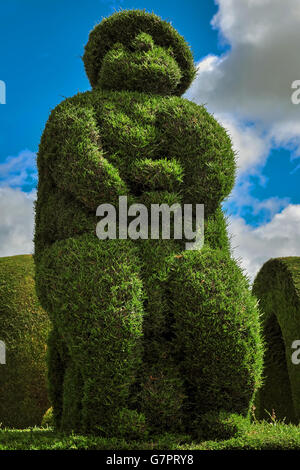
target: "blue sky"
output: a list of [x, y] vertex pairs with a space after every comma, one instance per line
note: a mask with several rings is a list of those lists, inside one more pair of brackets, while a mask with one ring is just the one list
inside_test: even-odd
[[184, 97], [205, 105], [229, 131], [236, 149], [240, 168], [236, 186], [231, 196], [224, 206], [230, 219], [230, 228], [237, 257], [242, 258], [242, 264], [251, 278], [268, 257], [284, 256], [300, 254], [300, 246], [297, 241], [300, 224], [299, 158], [300, 154], [300, 109], [290, 103], [291, 82], [300, 78], [299, 65], [295, 65], [300, 37], [300, 16], [298, 0], [261, 0], [260, 5], [250, 0], [195, 0], [179, 1], [133, 0], [129, 1], [81, 0], [11, 0], [1, 3], [0, 62], [0, 79], [6, 83], [6, 104], [0, 106], [0, 256], [32, 252], [33, 203], [37, 181], [35, 157], [41, 135], [50, 111], [66, 97], [90, 89], [81, 58], [90, 31], [100, 20], [119, 8], [139, 8], [154, 12], [170, 22], [185, 38], [191, 46], [199, 75]]
[[111, 14], [115, 8], [144, 8], [155, 13], [172, 22], [193, 48], [195, 59], [199, 60], [212, 51], [218, 52], [217, 32], [212, 30], [209, 23], [217, 9], [213, 2], [190, 1], [187, 9], [184, 2], [158, 1], [129, 1], [115, 2], [96, 0], [42, 0], [9, 0], [1, 4], [1, 29], [0, 33], [1, 55], [0, 79], [7, 83], [7, 105], [0, 107], [1, 132], [0, 137], [0, 162], [4, 161], [8, 155], [16, 155], [23, 149], [37, 150], [39, 140], [50, 110], [66, 96], [71, 96], [80, 91], [84, 91], [90, 88], [80, 56], [87, 41], [89, 32], [102, 18]]

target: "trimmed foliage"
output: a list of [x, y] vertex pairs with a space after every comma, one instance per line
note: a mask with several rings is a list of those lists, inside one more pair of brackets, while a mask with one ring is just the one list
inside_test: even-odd
[[292, 343], [296, 340], [300, 340], [300, 257], [287, 257], [283, 258], [272, 259], [265, 263], [256, 277], [253, 287], [253, 292], [259, 300], [262, 316], [266, 350], [264, 361], [264, 385], [259, 394], [257, 402], [257, 416], [263, 419], [274, 412], [277, 418], [281, 419], [286, 418], [287, 422], [299, 422], [300, 418], [300, 366], [292, 363], [291, 357], [293, 352]]
[[222, 423], [224, 414], [224, 429], [226, 425], [226, 414], [233, 412], [246, 416], [253, 397], [253, 390], [258, 389], [260, 382], [258, 372], [261, 366], [260, 330], [256, 313], [256, 302], [248, 290], [248, 284], [236, 263], [220, 250], [205, 247], [200, 251], [186, 251], [180, 257], [174, 256], [170, 266], [171, 273], [168, 285], [170, 299], [169, 306], [174, 318], [173, 353], [180, 368], [180, 375], [184, 381], [188, 396], [185, 415], [190, 427], [201, 436], [212, 438], [221, 435], [218, 431], [214, 434], [207, 424], [213, 429], [213, 415], [219, 416], [216, 421]]
[[0, 339], [6, 343], [6, 364], [0, 366], [0, 422], [3, 426], [23, 428], [40, 424], [43, 415], [48, 406], [46, 383], [46, 366], [45, 362], [46, 348], [46, 342], [50, 324], [47, 314], [41, 308], [35, 293], [34, 274], [34, 265], [32, 256], [27, 255], [0, 258]]
[[[93, 88], [106, 83], [111, 89], [110, 79], [117, 79], [116, 75], [120, 77], [119, 83], [112, 89], [124, 89], [123, 87], [119, 88], [125, 78], [129, 83], [129, 89], [137, 91], [152, 91], [150, 86], [154, 86], [153, 93], [166, 94], [175, 94], [180, 96], [189, 86], [195, 76], [195, 70], [192, 53], [184, 38], [168, 23], [153, 13], [147, 13], [141, 10], [125, 10], [116, 13], [107, 18], [103, 19], [101, 23], [94, 28], [90, 35], [83, 58], [86, 72]], [[114, 59], [118, 59], [120, 55], [120, 68]], [[172, 85], [170, 90], [165, 88], [166, 83]], [[107, 72], [105, 77], [103, 71]]]
[[86, 234], [63, 241], [58, 241], [44, 251], [37, 266], [37, 284], [38, 292], [55, 326], [49, 341], [49, 367], [50, 397], [54, 407], [54, 417], [56, 426], [66, 430], [81, 429], [85, 432], [91, 430], [101, 432], [102, 428], [113, 433], [114, 424], [127, 406], [130, 394], [130, 387], [134, 381], [141, 354], [142, 314], [142, 296], [136, 250], [127, 240], [106, 240], [104, 245], [93, 235]]
[[[235, 159], [229, 135], [203, 107], [177, 96], [189, 85], [194, 73], [192, 57], [184, 41], [172, 27], [154, 15], [139, 11], [126, 11], [112, 15], [93, 30], [83, 59], [94, 90], [67, 99], [52, 111], [41, 140], [38, 157], [39, 181], [36, 212], [35, 253], [38, 294], [54, 325], [49, 340], [49, 385], [57, 429], [96, 433], [108, 436], [147, 436], [149, 432], [173, 431], [197, 433], [216, 417], [217, 433], [226, 427], [233, 412], [247, 416], [254, 392], [259, 387], [262, 355], [258, 323], [258, 313], [242, 273], [231, 259], [225, 219], [219, 205], [230, 192], [234, 183]], [[205, 250], [198, 252], [184, 253], [184, 240], [98, 240], [95, 234], [97, 206], [103, 203], [118, 205], [118, 197], [128, 195], [128, 204], [139, 201], [148, 207], [153, 203], [205, 203]], [[175, 91], [174, 85], [179, 76], [178, 70], [183, 76]]]

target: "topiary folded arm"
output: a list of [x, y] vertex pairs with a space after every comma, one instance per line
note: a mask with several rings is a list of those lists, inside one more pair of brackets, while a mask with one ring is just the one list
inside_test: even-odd
[[98, 205], [105, 202], [117, 203], [119, 195], [128, 195], [128, 189], [125, 183], [121, 178], [118, 170], [105, 158], [100, 139], [99, 133], [92, 106], [79, 107], [67, 100], [55, 109], [51, 116], [43, 143], [47, 148], [47, 152], [42, 155], [49, 158], [48, 167], [52, 178], [57, 187], [72, 195], [89, 209], [96, 210]]

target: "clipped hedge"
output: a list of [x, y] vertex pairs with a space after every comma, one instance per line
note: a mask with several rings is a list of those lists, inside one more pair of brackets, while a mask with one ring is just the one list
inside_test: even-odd
[[[172, 68], [172, 75], [175, 82], [171, 90], [162, 90], [168, 94], [182, 95], [190, 85], [196, 74], [192, 53], [184, 38], [168, 23], [153, 13], [147, 13], [143, 10], [124, 10], [105, 18], [91, 31], [83, 58], [86, 72], [93, 88], [99, 85], [99, 78], [103, 69], [103, 61], [107, 60], [107, 54], [112, 52], [116, 42], [118, 46], [118, 53], [122, 52], [126, 46], [136, 51], [141, 67], [145, 66], [142, 59], [142, 52], [153, 48], [153, 40], [160, 49], [156, 60], [147, 61], [149, 70], [147, 83], [143, 83], [146, 88], [153, 83], [156, 88], [158, 79], [162, 88], [168, 76], [167, 68]], [[137, 67], [126, 75], [127, 81], [135, 77], [135, 91], [151, 91], [151, 89], [138, 89], [139, 68]], [[124, 82], [122, 75], [130, 66], [131, 59], [126, 64], [126, 54], [121, 58], [124, 60], [123, 67], [118, 67], [117, 73], [120, 77], [120, 85]], [[156, 69], [165, 58], [166, 69], [161, 69], [162, 75], [155, 76]], [[111, 78], [109, 71], [105, 66], [108, 83]], [[165, 56], [164, 49], [171, 51], [171, 55]], [[161, 90], [156, 91], [161, 94]]]
[[266, 418], [274, 412], [277, 419], [284, 419], [288, 422], [298, 423], [300, 419], [300, 365], [292, 363], [292, 354], [295, 350], [291, 348], [294, 340], [300, 340], [300, 257], [287, 257], [283, 258], [271, 259], [265, 263], [257, 275], [253, 285], [253, 293], [257, 296], [262, 314], [263, 327], [266, 346], [266, 351], [264, 361], [264, 385], [259, 393], [257, 403], [257, 414], [259, 418]]
[[[38, 154], [39, 183], [36, 210], [35, 255], [38, 296], [53, 323], [48, 356], [50, 391], [56, 428], [64, 431], [91, 432], [105, 436], [144, 437], [161, 431], [203, 433], [210, 422], [209, 436], [234, 433], [231, 417], [235, 412], [246, 418], [256, 390], [260, 384], [262, 350], [259, 331], [258, 312], [243, 274], [231, 258], [225, 218], [220, 204], [233, 188], [236, 166], [231, 141], [225, 130], [205, 108], [180, 97], [194, 76], [193, 59], [185, 40], [168, 24], [155, 15], [136, 10], [119, 12], [104, 20], [92, 31], [85, 50], [84, 61], [93, 89], [65, 100], [52, 111], [42, 137]], [[205, 204], [205, 250], [188, 253], [184, 251], [185, 240], [133, 240], [113, 239], [99, 240], [96, 236], [96, 208], [103, 203], [113, 204], [118, 208], [119, 196], [128, 195], [128, 203], [137, 202], [149, 206], [154, 203]]]
[[[186, 251], [179, 257], [175, 256], [170, 264], [170, 276], [168, 284], [169, 300], [169, 309], [174, 317], [172, 346], [188, 396], [185, 418], [195, 433], [204, 438], [218, 437], [218, 422], [226, 428], [227, 418], [233, 413], [246, 417], [253, 402], [253, 392], [259, 388], [262, 363], [262, 347], [255, 299], [249, 291], [248, 284], [236, 262], [223, 251], [206, 246], [200, 251]], [[216, 427], [214, 436], [214, 418]]]
[[35, 292], [34, 273], [34, 264], [31, 254], [0, 258], [0, 339], [6, 343], [6, 364], [0, 365], [0, 422], [3, 426], [10, 427], [25, 428], [29, 426], [40, 425], [42, 416], [49, 405], [48, 402], [46, 382], [46, 343], [50, 322], [47, 315], [40, 305]]
[[122, 427], [121, 416], [128, 422], [128, 417], [124, 414], [127, 409], [130, 396], [130, 389], [135, 380], [137, 370], [141, 357], [142, 314], [143, 314], [141, 283], [135, 247], [131, 245], [130, 240], [106, 240], [102, 244], [94, 236], [86, 234], [81, 236], [57, 242], [45, 250], [37, 266], [37, 286], [40, 297], [54, 324], [54, 328], [49, 339], [49, 353], [48, 357], [50, 396], [54, 410], [53, 414], [56, 426], [66, 431], [76, 430], [99, 432], [103, 429], [113, 433], [116, 423]]

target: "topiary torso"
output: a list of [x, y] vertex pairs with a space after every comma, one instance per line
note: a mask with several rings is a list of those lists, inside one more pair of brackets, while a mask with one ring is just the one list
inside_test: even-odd
[[[96, 206], [107, 202], [118, 204], [118, 195], [127, 195], [131, 201], [145, 203], [170, 201], [193, 204], [200, 203], [205, 204], [206, 217], [214, 215], [233, 183], [234, 162], [229, 139], [225, 131], [204, 108], [179, 97], [167, 97], [135, 92], [119, 92], [97, 89], [66, 100], [53, 111], [47, 124], [40, 147], [39, 156], [39, 197], [38, 204], [37, 243], [48, 245], [56, 241], [87, 232], [95, 233], [96, 218], [95, 213]], [[100, 162], [104, 159], [112, 165], [112, 173], [115, 172], [118, 187], [106, 188], [101, 195], [101, 180], [97, 183], [100, 188], [86, 188], [86, 200], [83, 186], [82, 195], [77, 193], [80, 184], [70, 172], [68, 181], [64, 180], [65, 170], [63, 157], [68, 158], [70, 163], [76, 170], [85, 171], [85, 162], [70, 161], [77, 156], [65, 154], [63, 147], [68, 125], [68, 112], [76, 110], [76, 116], [69, 115], [69, 119], [78, 119], [80, 125], [88, 132], [87, 138], [95, 148]], [[90, 119], [89, 128], [85, 129], [87, 119]], [[145, 167], [137, 166], [145, 161]], [[207, 191], [210, 186], [215, 191]], [[98, 175], [101, 179], [101, 168]], [[160, 192], [160, 200], [156, 195]]]
[[[111, 16], [93, 30], [85, 51], [84, 62], [93, 90], [66, 100], [52, 112], [41, 140], [38, 159], [39, 182], [36, 212], [35, 254], [38, 292], [43, 306], [49, 311], [54, 327], [49, 342], [49, 381], [56, 425], [65, 430], [93, 431], [133, 437], [156, 430], [196, 431], [207, 414], [212, 413], [214, 423], [221, 410], [246, 414], [259, 381], [261, 352], [256, 306], [249, 293], [246, 281], [230, 256], [226, 227], [220, 204], [229, 193], [234, 183], [235, 162], [230, 140], [225, 131], [204, 108], [180, 97], [193, 79], [195, 72], [191, 53], [183, 38], [168, 24], [154, 15], [139, 11], [125, 11]], [[151, 203], [205, 204], [205, 247], [200, 251], [184, 251], [184, 240], [98, 240], [96, 236], [96, 208], [103, 203], [117, 204], [120, 195], [128, 195], [128, 203], [141, 202], [149, 208]]]

